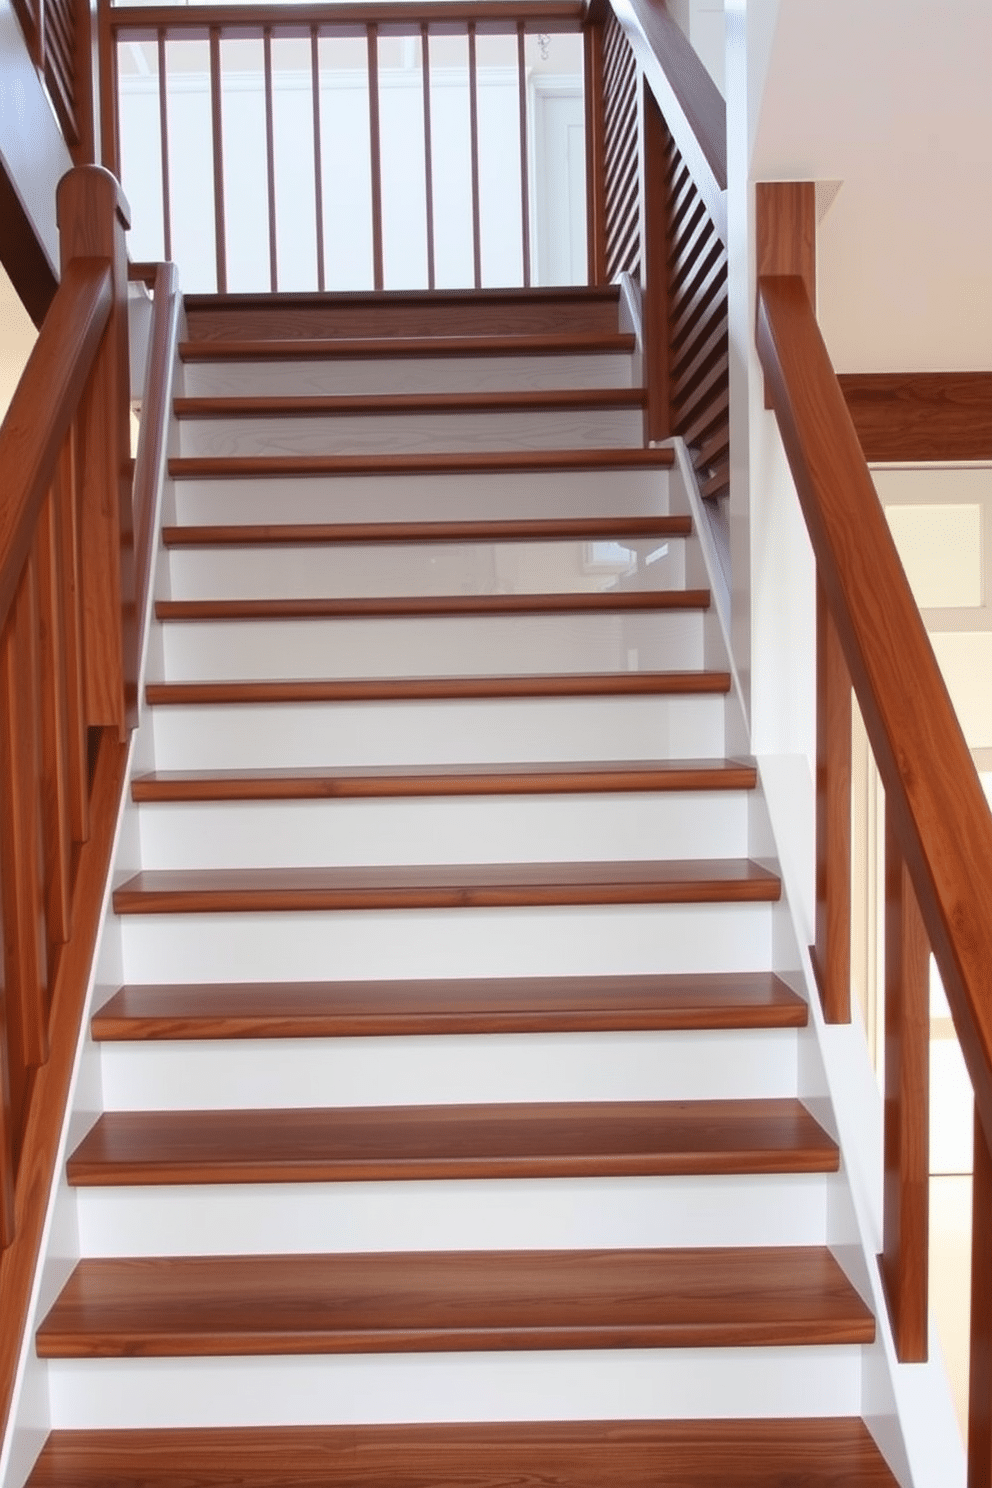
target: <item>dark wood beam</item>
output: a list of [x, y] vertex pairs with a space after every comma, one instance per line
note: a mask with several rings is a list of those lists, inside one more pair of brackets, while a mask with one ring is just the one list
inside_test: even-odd
[[870, 462], [983, 460], [992, 458], [992, 372], [908, 372], [873, 374], [839, 374], [839, 381], [866, 458]]

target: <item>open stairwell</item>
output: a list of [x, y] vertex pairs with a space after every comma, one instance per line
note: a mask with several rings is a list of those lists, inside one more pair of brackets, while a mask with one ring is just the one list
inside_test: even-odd
[[877, 1326], [837, 1223], [847, 1191], [761, 795], [744, 736], [697, 523], [672, 450], [645, 448], [634, 338], [620, 331], [617, 292], [595, 291], [189, 301], [142, 727], [123, 838], [137, 846], [114, 880], [113, 956], [104, 958], [92, 1022], [103, 1109], [68, 1157], [81, 1257], [37, 1327], [52, 1426], [30, 1484], [463, 1485], [882, 1485], [896, 1482], [864, 1422], [864, 1362]]

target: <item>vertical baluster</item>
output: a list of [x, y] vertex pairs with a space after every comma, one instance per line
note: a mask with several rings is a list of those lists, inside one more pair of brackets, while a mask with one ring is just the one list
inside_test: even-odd
[[[44, 1064], [48, 1049], [46, 934], [44, 913], [45, 893], [41, 845], [38, 653], [38, 602], [34, 552], [28, 559], [0, 648], [0, 860], [3, 864], [4, 982], [9, 1030], [19, 1049], [24, 1070]], [[13, 1090], [16, 1122], [19, 1103], [17, 1088]]]
[[263, 34], [263, 52], [268, 198], [269, 249], [270, 255], [270, 288], [273, 293], [278, 291], [275, 177], [273, 93], [271, 43], [272, 45], [271, 27], [265, 27]]
[[830, 1024], [850, 1021], [851, 869], [851, 686], [846, 664], [819, 576], [817, 582], [817, 769], [816, 792], [816, 911], [814, 961], [825, 1019]]
[[112, 8], [110, 0], [98, 0], [98, 39], [100, 95], [100, 160], [119, 180], [120, 174], [119, 74], [118, 59], [118, 43], [112, 27]]
[[220, 32], [218, 27], [211, 27], [209, 39], [210, 61], [210, 79], [214, 200], [216, 271], [218, 293], [224, 294], [227, 290], [225, 197], [224, 191], [222, 106], [220, 76]]
[[672, 432], [670, 373], [669, 188], [667, 164], [669, 140], [668, 131], [650, 89], [641, 81], [640, 136], [642, 277], [645, 291], [644, 333], [645, 337], [645, 376], [648, 398], [645, 414], [645, 433], [648, 440], [668, 439]]
[[474, 288], [481, 288], [481, 246], [478, 123], [477, 71], [476, 50], [476, 25], [471, 21], [468, 25], [468, 51], [471, 163]]
[[929, 944], [914, 891], [893, 829], [891, 804], [887, 801], [885, 837], [885, 1029], [884, 1242], [882, 1269], [898, 1356], [904, 1362], [923, 1362], [928, 1354], [929, 1139]]
[[310, 29], [311, 57], [311, 80], [313, 115], [316, 250], [319, 293], [325, 291], [325, 270], [321, 136], [321, 123], [318, 26], [314, 24]]
[[67, 770], [71, 835], [74, 843], [84, 843], [89, 838], [89, 797], [87, 773], [87, 731], [84, 699], [79, 535], [77, 519], [79, 495], [76, 469], [74, 429], [70, 429], [56, 468], [54, 491], [54, 506], [61, 556], [63, 583], [64, 650], [66, 683]]
[[531, 283], [529, 189], [529, 149], [527, 119], [527, 98], [525, 40], [525, 27], [522, 21], [517, 22], [517, 55], [519, 110], [522, 257], [524, 287], [529, 287]]
[[381, 147], [380, 136], [378, 66], [378, 26], [373, 23], [367, 26], [367, 62], [370, 152], [373, 271], [373, 282], [375, 290], [382, 290], [384, 282], [383, 270]]
[[435, 263], [434, 210], [431, 115], [430, 56], [428, 25], [424, 23], [420, 26], [421, 38], [424, 135], [428, 286], [431, 291], [435, 288]]
[[169, 175], [168, 110], [167, 103], [167, 66], [164, 28], [159, 27], [157, 34], [158, 80], [163, 223], [164, 257], [169, 262], [172, 258], [171, 202], [171, 189]]
[[589, 20], [584, 29], [584, 66], [586, 141], [588, 280], [590, 284], [605, 283], [606, 276], [605, 132], [604, 24], [600, 21]]
[[989, 1488], [992, 1483], [992, 1153], [976, 1107], [974, 1123], [974, 1147], [972, 1213], [970, 1357], [968, 1438], [968, 1488]]
[[40, 514], [38, 531], [40, 642], [42, 809], [45, 856], [46, 909], [49, 960], [54, 964], [53, 950], [68, 941], [70, 925], [71, 883], [71, 834], [67, 755], [66, 680], [64, 647], [63, 584], [64, 579], [53, 489], [49, 492]]

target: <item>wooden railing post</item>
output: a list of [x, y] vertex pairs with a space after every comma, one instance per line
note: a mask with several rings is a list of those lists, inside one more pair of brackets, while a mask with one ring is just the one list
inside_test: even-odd
[[605, 139], [604, 6], [597, 4], [589, 8], [584, 29], [584, 75], [586, 118], [586, 169], [588, 280], [591, 285], [608, 283], [606, 257], [607, 252], [606, 233], [605, 167], [606, 144]]
[[130, 224], [130, 212], [120, 186], [107, 170], [94, 166], [74, 169], [59, 184], [57, 208], [63, 270], [76, 257], [109, 260], [112, 274], [112, 304], [110, 317], [78, 419], [83, 634], [86, 721], [89, 726], [115, 725], [121, 738], [136, 721], [137, 664], [134, 613], [133, 535], [132, 531], [127, 318], [127, 271], [124, 233]]
[[851, 683], [834, 622], [819, 578], [817, 582], [817, 706], [815, 943], [811, 950], [825, 1018], [829, 1024], [850, 1021], [851, 875]]
[[992, 1483], [992, 1155], [984, 1128], [976, 1106], [974, 1126], [970, 1349], [968, 1440], [968, 1488], [989, 1488]]
[[881, 1264], [898, 1358], [904, 1362], [924, 1362], [928, 1356], [929, 1134], [929, 944], [909, 875], [894, 831], [891, 808], [887, 802], [885, 840], [885, 1021], [884, 1246]]
[[672, 433], [670, 379], [669, 231], [668, 158], [671, 141], [654, 97], [642, 79], [639, 114], [641, 130], [640, 164], [641, 174], [641, 276], [643, 295], [645, 378], [648, 400], [645, 416], [646, 441], [667, 439]]

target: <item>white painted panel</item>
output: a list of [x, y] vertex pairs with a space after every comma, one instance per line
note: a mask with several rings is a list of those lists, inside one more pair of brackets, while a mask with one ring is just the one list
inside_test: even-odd
[[981, 508], [977, 505], [914, 505], [908, 506], [887, 505], [886, 515], [902, 562], [918, 605], [922, 608], [953, 608], [976, 607], [982, 605]]
[[338, 864], [560, 861], [744, 856], [747, 852], [747, 794], [720, 791], [588, 796], [468, 797], [280, 802], [155, 803], [139, 807], [143, 868], [270, 866], [297, 867]]
[[967, 742], [972, 749], [992, 746], [992, 688], [988, 685], [992, 674], [992, 632], [951, 633], [944, 632], [931, 635], [931, 642]]
[[340, 912], [331, 914], [125, 916], [120, 923], [127, 978], [132, 981], [307, 980], [398, 977], [590, 974], [621, 972], [762, 970], [770, 966], [771, 910], [766, 904], [647, 906], [502, 910]]
[[317, 1424], [431, 1420], [652, 1419], [860, 1414], [862, 1349], [849, 1345], [829, 1348], [586, 1351], [479, 1354], [423, 1354], [285, 1358], [56, 1361], [49, 1367], [53, 1425], [59, 1429], [176, 1426]]
[[314, 1040], [148, 1041], [136, 1046], [113, 1042], [101, 1046], [105, 1106], [109, 1110], [321, 1108], [522, 1101], [727, 1099], [794, 1096], [797, 1092], [796, 1034], [792, 1029], [759, 1030], [411, 1036]]
[[291, 1253], [445, 1249], [598, 1248], [630, 1246], [797, 1245], [826, 1243], [826, 1189], [841, 1180], [823, 1175], [786, 1174], [700, 1177], [347, 1183], [79, 1189], [78, 1199], [81, 1254], [90, 1257]]

